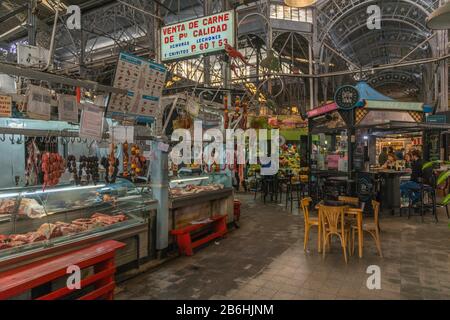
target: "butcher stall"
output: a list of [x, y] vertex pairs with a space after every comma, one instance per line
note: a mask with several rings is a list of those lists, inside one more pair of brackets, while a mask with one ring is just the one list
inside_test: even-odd
[[169, 224], [171, 230], [178, 229], [193, 223], [202, 221], [218, 214], [227, 215], [227, 223], [233, 223], [233, 211], [234, 201], [231, 175], [226, 173], [211, 173], [209, 174], [201, 174], [197, 176], [189, 176], [177, 177], [170, 180], [169, 219]]

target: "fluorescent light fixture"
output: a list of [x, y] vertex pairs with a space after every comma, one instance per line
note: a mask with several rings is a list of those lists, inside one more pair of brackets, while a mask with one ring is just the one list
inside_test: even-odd
[[426, 24], [428, 28], [436, 30], [443, 30], [450, 29], [450, 2], [448, 1], [445, 3], [429, 15], [429, 16], [426, 20]]
[[0, 194], [0, 199], [2, 199], [20, 196], [24, 197], [28, 196], [32, 196], [36, 195], [45, 194], [57, 193], [66, 191], [85, 190], [101, 188], [107, 186], [104, 184], [100, 184], [102, 185], [97, 185], [83, 186], [75, 187], [77, 186], [72, 187], [58, 188], [46, 190], [39, 190], [28, 192], [22, 192], [10, 193]]
[[318, 1], [316, 0], [284, 0], [284, 2], [287, 6], [300, 8], [303, 7], [307, 7], [312, 5], [316, 3]]
[[199, 178], [194, 178], [180, 179], [172, 180], [169, 182], [178, 183], [183, 182], [196, 181], [203, 180], [207, 180], [210, 178], [208, 177], [197, 177]]

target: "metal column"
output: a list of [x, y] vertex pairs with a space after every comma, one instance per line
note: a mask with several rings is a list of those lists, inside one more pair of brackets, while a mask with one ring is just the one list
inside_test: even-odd
[[151, 187], [154, 199], [158, 200], [157, 210], [156, 231], [156, 250], [163, 250], [168, 247], [169, 231], [169, 210], [168, 205], [169, 193], [168, 186], [169, 188], [168, 179], [168, 153], [158, 149], [158, 145], [162, 140], [153, 140], [151, 143], [151, 150], [152, 154], [151, 163]]

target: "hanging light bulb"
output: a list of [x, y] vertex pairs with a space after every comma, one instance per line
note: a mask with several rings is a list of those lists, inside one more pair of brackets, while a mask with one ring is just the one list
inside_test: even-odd
[[432, 13], [430, 15], [426, 20], [426, 24], [428, 28], [436, 30], [443, 30], [450, 29], [450, 2], [448, 1], [445, 3], [437, 9]]
[[318, 1], [316, 0], [284, 0], [284, 2], [287, 6], [300, 8], [303, 7], [307, 7], [312, 5], [316, 3]]

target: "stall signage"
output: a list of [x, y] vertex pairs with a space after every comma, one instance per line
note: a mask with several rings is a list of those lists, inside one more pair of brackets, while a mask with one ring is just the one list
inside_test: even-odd
[[12, 113], [12, 99], [10, 96], [6, 96], [0, 95], [0, 117], [11, 117]]
[[442, 114], [440, 115], [433, 115], [427, 116], [427, 117], [426, 121], [429, 123], [447, 123], [447, 116]]
[[126, 53], [121, 53], [118, 62], [114, 82], [114, 87], [120, 88], [128, 91], [126, 95], [116, 94], [112, 95], [108, 107], [108, 111], [112, 113], [117, 113], [135, 116], [144, 116], [155, 117], [159, 111], [159, 102], [164, 87], [167, 69], [162, 65], [149, 60]]
[[103, 133], [104, 108], [98, 106], [83, 104], [82, 107], [82, 111], [80, 125], [79, 136], [83, 138], [88, 138], [100, 141], [101, 139], [102, 141]]
[[332, 103], [330, 104], [329, 104], [319, 107], [307, 112], [307, 117], [310, 118], [316, 117], [333, 111], [337, 110], [337, 105], [336, 103]]
[[45, 88], [39, 87], [40, 86], [29, 85], [27, 93], [27, 114], [30, 118], [34, 119], [45, 120], [50, 120], [51, 116], [51, 104], [52, 94], [50, 90]]
[[65, 121], [74, 123], [78, 123], [78, 105], [76, 96], [66, 95], [59, 95], [58, 98], [58, 110], [59, 120], [61, 121]]
[[234, 11], [232, 10], [208, 16], [166, 26], [161, 29], [161, 51], [162, 61], [191, 58], [195, 56], [212, 53], [224, 50], [226, 43], [234, 47], [235, 37], [235, 18]]
[[336, 92], [335, 97], [335, 101], [339, 109], [348, 110], [355, 108], [360, 99], [360, 95], [358, 89], [353, 86], [347, 85], [339, 88]]

